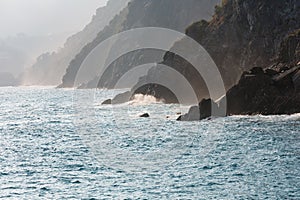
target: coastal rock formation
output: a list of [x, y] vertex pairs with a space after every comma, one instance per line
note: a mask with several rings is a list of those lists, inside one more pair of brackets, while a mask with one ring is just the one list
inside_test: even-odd
[[45, 53], [38, 57], [37, 61], [32, 67], [27, 70], [23, 76], [23, 81], [28, 84], [35, 85], [57, 85], [61, 83], [61, 80], [70, 62], [80, 51], [85, 45], [89, 43], [95, 39], [97, 35], [113, 18], [116, 15], [126, 6], [130, 0], [109, 0], [106, 6], [97, 9], [96, 13], [93, 17], [91, 22], [81, 31], [75, 34], [68, 38], [63, 47], [55, 52], [49, 52]]
[[[135, 28], [150, 27], [159, 27], [171, 29], [184, 32], [186, 27], [192, 23], [201, 19], [210, 19], [212, 15], [214, 7], [221, 0], [214, 0], [210, 1], [202, 0], [166, 0], [162, 1], [152, 0], [132, 0], [129, 4], [127, 8], [123, 9], [120, 14], [113, 19], [108, 26], [103, 29], [92, 42], [86, 45], [76, 56], [70, 63], [66, 73], [63, 78], [63, 82], [59, 87], [74, 87], [75, 78], [80, 67], [87, 55], [98, 45], [106, 39], [115, 34]], [[139, 50], [122, 56], [113, 63], [104, 74], [102, 77], [96, 77], [96, 86], [100, 88], [113, 88], [115, 84], [123, 74], [127, 72], [133, 67], [147, 63], [161, 62], [165, 52], [151, 49]], [[83, 77], [82, 83], [87, 83], [95, 78], [97, 74], [94, 74]], [[92, 84], [88, 84], [85, 86], [94, 85]]]
[[[226, 92], [227, 108], [227, 115], [249, 115], [260, 114], [267, 115], [300, 113], [300, 29], [297, 29], [286, 36], [282, 41], [278, 49], [277, 55], [273, 62], [270, 66], [263, 69], [258, 67], [255, 67], [250, 70], [243, 73], [238, 83]], [[195, 107], [186, 114], [178, 118], [178, 120], [186, 121], [193, 120], [199, 120], [207, 118], [211, 116], [208, 111], [213, 107], [211, 103], [216, 104], [210, 100], [204, 100], [199, 105]], [[198, 113], [204, 113], [201, 118]], [[207, 104], [203, 104], [203, 102], [208, 102]], [[194, 118], [195, 115], [200, 117]], [[225, 99], [221, 99], [219, 103]]]
[[[244, 0], [225, 0], [221, 6], [216, 6], [214, 18], [210, 21], [202, 20], [193, 24], [186, 29], [186, 34], [194, 39], [206, 49], [216, 64], [222, 76], [227, 91], [233, 86], [238, 83], [239, 79], [243, 72], [256, 67], [266, 68], [272, 65], [276, 64], [278, 57], [280, 57], [281, 62], [288, 62], [293, 53], [299, 51], [299, 47], [297, 48], [297, 39], [295, 30], [300, 29], [300, 2], [296, 0], [284, 1], [262, 0], [254, 0], [250, 1]], [[195, 72], [192, 65], [179, 56], [170, 51], [164, 57], [163, 64], [171, 67], [176, 70], [188, 80], [197, 94], [199, 101], [204, 98], [209, 98], [207, 87], [201, 76]], [[144, 79], [148, 77], [157, 77], [163, 72], [158, 69], [155, 70], [149, 70], [148, 75]], [[174, 45], [174, 49], [182, 44], [181, 40]], [[156, 89], [151, 93], [158, 94], [158, 87], [151, 87]], [[197, 51], [189, 55], [192, 57], [197, 57]], [[281, 45], [283, 40], [286, 40], [285, 45]], [[277, 53], [282, 52], [280, 55]]]
[[[254, 68], [250, 71], [243, 74], [238, 84], [231, 88], [226, 94], [227, 100], [227, 115], [253, 115], [258, 114], [267, 115], [300, 113], [300, 91], [295, 87], [299, 84], [299, 80], [295, 81], [296, 76], [299, 79], [300, 65], [297, 65], [287, 70], [280, 72], [268, 69], [264, 71], [262, 68]], [[198, 104], [200, 106], [195, 106], [186, 114], [179, 117], [178, 120], [184, 121], [199, 120], [205, 119], [212, 116], [210, 112], [212, 105], [211, 103], [216, 104], [210, 99], [208, 100], [204, 100]], [[282, 77], [279, 79], [276, 77]]]

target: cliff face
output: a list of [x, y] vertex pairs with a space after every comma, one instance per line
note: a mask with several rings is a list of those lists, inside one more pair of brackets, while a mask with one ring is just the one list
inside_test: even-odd
[[[94, 40], [83, 48], [79, 54], [72, 60], [63, 79], [62, 87], [73, 87], [75, 77], [78, 70], [83, 61], [90, 52], [100, 43], [109, 37], [117, 33], [135, 28], [144, 27], [160, 27], [167, 28], [183, 32], [188, 25], [200, 19], [207, 19], [211, 16], [214, 7], [220, 0], [213, 0], [208, 2], [203, 0], [166, 0], [162, 1], [152, 0], [133, 0], [119, 15], [115, 17], [107, 27], [99, 33], [95, 40]], [[138, 51], [131, 54], [122, 56], [123, 57], [115, 61], [100, 81], [98, 87], [106, 87], [110, 88], [121, 75], [132, 67], [147, 61], [151, 56], [152, 62], [161, 61], [164, 53], [162, 52], [153, 52], [152, 50], [146, 51]], [[86, 77], [86, 83], [95, 77]]]
[[[221, 6], [217, 6], [215, 10], [215, 15], [211, 21], [202, 20], [193, 24], [187, 28], [186, 34], [194, 39], [206, 49], [218, 67], [227, 90], [237, 83], [242, 73], [254, 67], [260, 67], [265, 68], [277, 62], [278, 57], [289, 57], [285, 51], [281, 54], [279, 53], [281, 48], [288, 48], [295, 49], [295, 37], [290, 39], [289, 43], [294, 44], [287, 47], [281, 46], [283, 39], [300, 27], [300, 2], [296, 0], [283, 1], [263, 0], [223, 0]], [[164, 58], [163, 64], [170, 66], [185, 76], [190, 82], [197, 94], [199, 101], [203, 98], [208, 98], [208, 92], [205, 84], [202, 78], [195, 73], [192, 66], [180, 57], [168, 51]], [[159, 96], [163, 96], [159, 90], [159, 86], [155, 91], [151, 91], [153, 87], [152, 85], [144, 87], [144, 93], [149, 90]], [[153, 70], [148, 73], [147, 77], [154, 77], [159, 76], [161, 70]], [[173, 48], [180, 46], [182, 42], [178, 41]], [[199, 55], [191, 53], [191, 57]]]
[[226, 87], [228, 88], [235, 84], [243, 71], [248, 70], [254, 67], [266, 67], [273, 63], [278, 55], [282, 41], [288, 34], [300, 28], [300, 2], [297, 0], [282, 1], [264, 0], [229, 0], [224, 2], [223, 7], [216, 9], [216, 14], [213, 20], [208, 23], [200, 22], [194, 24], [187, 29], [187, 34], [199, 42], [210, 54], [221, 71]]
[[248, 72], [243, 73], [239, 82], [227, 92], [228, 110], [228, 115], [239, 114], [286, 114], [299, 113], [300, 111], [300, 59], [300, 29], [299, 29], [284, 38], [280, 46], [276, 62], [268, 68], [263, 71], [261, 68], [255, 68]]
[[93, 16], [92, 20], [83, 30], [68, 38], [63, 48], [59, 49], [57, 52], [48, 52], [43, 54], [39, 56], [35, 64], [30, 68], [26, 72], [23, 77], [23, 82], [28, 85], [57, 85], [61, 83], [61, 79], [63, 76], [69, 63], [80, 51], [84, 46], [90, 42], [96, 37], [98, 32], [102, 30], [113, 18], [117, 14], [127, 5], [130, 0], [110, 0], [105, 7], [98, 8], [96, 12], [97, 13]]
[[[284, 38], [280, 45], [277, 57], [271, 66], [264, 69], [257, 67], [243, 73], [238, 83], [227, 91], [226, 95], [227, 101], [227, 115], [243, 115], [264, 114], [262, 115], [287, 114], [300, 113], [300, 29], [298, 29]], [[188, 114], [182, 116], [177, 120], [196, 120], [208, 118], [212, 115], [210, 108], [211, 108], [211, 103], [218, 105], [210, 99], [200, 101], [199, 105], [191, 108]], [[220, 103], [225, 102], [223, 98]]]

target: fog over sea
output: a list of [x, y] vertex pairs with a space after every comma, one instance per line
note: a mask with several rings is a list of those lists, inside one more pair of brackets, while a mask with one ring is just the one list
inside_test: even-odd
[[[187, 109], [178, 105], [165, 105], [150, 97], [140, 97], [129, 103], [116, 106], [101, 105], [102, 101], [112, 97], [119, 91], [56, 89], [49, 87], [0, 88], [0, 199], [108, 199], [112, 198], [123, 199], [199, 199], [300, 199], [300, 114], [279, 116], [234, 116], [194, 122], [176, 122], [177, 115]], [[93, 96], [90, 105], [77, 100]], [[150, 118], [139, 118], [142, 113], [149, 113]]]

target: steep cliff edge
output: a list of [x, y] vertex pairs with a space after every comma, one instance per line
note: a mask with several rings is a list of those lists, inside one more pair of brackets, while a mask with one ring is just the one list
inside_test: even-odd
[[[243, 72], [255, 67], [260, 67], [265, 68], [277, 62], [278, 56], [286, 56], [286, 51], [279, 55], [282, 42], [289, 34], [300, 28], [300, 2], [296, 0], [283, 1], [263, 0], [224, 0], [222, 6], [217, 6], [215, 10], [215, 15], [211, 21], [202, 20], [193, 24], [187, 28], [186, 34], [194, 39], [202, 45], [210, 55], [216, 64], [222, 76], [225, 86], [227, 90], [237, 83]], [[191, 65], [183, 59], [173, 53], [169, 52], [164, 57], [163, 64], [170, 66], [186, 77], [190, 82], [196, 92], [199, 99], [208, 98], [208, 92], [202, 77], [196, 76]], [[147, 85], [144, 91], [149, 91], [158, 95], [163, 96], [158, 89], [152, 91], [153, 86]], [[160, 70], [153, 70], [148, 72], [148, 77], [154, 77], [160, 74]], [[182, 44], [179, 42], [174, 45], [174, 47]], [[195, 54], [190, 56], [198, 56], [195, 51]]]
[[24, 84], [29, 85], [56, 85], [60, 84], [67, 67], [70, 62], [80, 51], [84, 46], [90, 42], [97, 36], [98, 32], [102, 30], [113, 18], [117, 14], [126, 6], [130, 0], [109, 0], [106, 6], [97, 9], [96, 13], [93, 17], [91, 22], [81, 31], [68, 38], [66, 42], [63, 47], [56, 52], [49, 52], [45, 53], [38, 57], [36, 63], [30, 68], [26, 71], [22, 79]]
[[[238, 83], [226, 92], [227, 104], [227, 115], [246, 115], [261, 114], [265, 115], [284, 114], [289, 114], [300, 113], [300, 28], [284, 38], [279, 48], [278, 54], [272, 65], [264, 69], [257, 67], [243, 73]], [[200, 101], [198, 106], [191, 108], [188, 114], [182, 116], [177, 120], [195, 120], [204, 119], [210, 117], [212, 114], [210, 109], [212, 100], [210, 99]], [[225, 100], [223, 98], [220, 102]]]
[[[96, 46], [109, 37], [117, 33], [135, 28], [146, 27], [162, 27], [184, 32], [186, 27], [190, 24], [201, 19], [209, 19], [212, 15], [214, 7], [220, 0], [213, 0], [208, 2], [203, 0], [166, 0], [162, 1], [152, 0], [133, 0], [119, 15], [115, 17], [107, 27], [99, 33], [95, 40], [85, 46], [77, 56], [71, 61], [66, 73], [63, 78], [63, 82], [60, 87], [73, 87], [76, 74], [83, 61], [87, 56]], [[147, 61], [151, 58], [152, 62], [161, 61], [164, 54], [164, 52], [149, 50], [138, 51], [128, 55], [124, 55], [113, 63], [100, 81], [98, 87], [104, 87], [111, 88], [118, 78], [132, 67]], [[87, 82], [93, 79], [94, 77], [87, 76], [84, 81]]]

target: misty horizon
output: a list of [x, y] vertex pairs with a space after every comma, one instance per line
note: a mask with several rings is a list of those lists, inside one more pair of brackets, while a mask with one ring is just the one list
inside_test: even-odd
[[49, 52], [56, 52], [63, 48], [67, 38], [83, 29], [92, 19], [96, 12], [97, 8], [105, 6], [108, 0], [95, 0], [87, 1], [79, 0], [73, 1], [67, 0], [63, 1], [49, 0], [44, 1], [30, 0], [26, 1], [16, 0], [2, 0], [0, 3], [0, 23], [2, 27], [0, 34], [0, 73], [11, 73], [16, 79], [23, 73], [26, 68], [30, 68], [37, 60], [39, 55]]
[[97, 8], [104, 6], [107, 2], [107, 0], [89, 0], [88, 2], [83, 0], [65, 0], [61, 1], [57, 0], [43, 0], [42, 2], [37, 0], [28, 0], [24, 1], [20, 0], [0, 0], [0, 21], [1, 27], [0, 38], [4, 39], [8, 37], [15, 36], [19, 34], [24, 34], [30, 36], [48, 36], [65, 33], [75, 33], [75, 32], [83, 29], [86, 24], [90, 21], [95, 13]]

